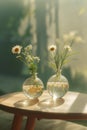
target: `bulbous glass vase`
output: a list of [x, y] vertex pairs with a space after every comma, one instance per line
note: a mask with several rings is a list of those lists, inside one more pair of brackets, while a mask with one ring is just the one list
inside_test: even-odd
[[30, 99], [34, 99], [39, 97], [39, 95], [40, 97], [43, 92], [44, 86], [44, 85], [41, 79], [37, 77], [37, 75], [33, 76], [31, 76], [31, 77], [26, 79], [23, 84], [23, 91], [26, 96]]
[[52, 76], [48, 79], [47, 86], [48, 93], [49, 93], [52, 98], [51, 102], [54, 104], [55, 101], [55, 106], [58, 105], [58, 99], [62, 98], [67, 92], [69, 88], [69, 83], [66, 77], [60, 73], [61, 74], [56, 74]]
[[23, 92], [26, 98], [17, 102], [15, 105], [18, 107], [24, 107], [33, 105], [39, 102], [38, 96], [39, 98], [43, 92], [44, 88], [44, 85], [41, 79], [37, 77], [37, 74], [34, 75], [28, 78], [24, 81], [22, 89], [23, 89]]

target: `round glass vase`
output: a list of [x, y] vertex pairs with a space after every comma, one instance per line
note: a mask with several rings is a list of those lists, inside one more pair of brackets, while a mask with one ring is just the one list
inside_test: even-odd
[[49, 78], [47, 82], [47, 88], [48, 92], [52, 98], [51, 103], [56, 106], [57, 105], [62, 104], [64, 102], [62, 98], [67, 92], [69, 88], [69, 83], [66, 77], [60, 73], [58, 73], [54, 75]]
[[27, 97], [28, 105], [34, 104], [38, 102], [38, 96], [39, 98], [42, 94], [44, 89], [44, 85], [41, 79], [37, 77], [37, 74], [35, 74], [35, 75], [28, 78], [24, 81], [23, 86], [23, 91], [25, 96]]

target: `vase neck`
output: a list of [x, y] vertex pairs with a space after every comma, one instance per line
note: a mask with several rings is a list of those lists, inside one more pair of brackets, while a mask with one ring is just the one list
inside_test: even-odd
[[32, 76], [35, 80], [37, 76], [37, 73], [34, 73], [33, 75], [32, 73]]
[[61, 75], [62, 70], [60, 69], [56, 72], [56, 76], [58, 77], [62, 76]]

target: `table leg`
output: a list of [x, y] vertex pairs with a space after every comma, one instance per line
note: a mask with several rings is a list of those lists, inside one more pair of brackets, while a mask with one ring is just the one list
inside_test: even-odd
[[22, 121], [23, 117], [21, 114], [15, 114], [14, 117], [12, 125], [12, 129], [10, 130], [20, 130], [21, 128]]
[[27, 122], [26, 125], [25, 130], [34, 130], [35, 122], [36, 118], [32, 116], [30, 116], [27, 118]]

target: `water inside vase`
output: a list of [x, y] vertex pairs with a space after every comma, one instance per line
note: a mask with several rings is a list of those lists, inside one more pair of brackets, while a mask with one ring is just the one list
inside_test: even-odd
[[52, 97], [58, 99], [56, 98], [60, 98], [64, 96], [68, 90], [69, 88], [69, 84], [67, 78], [65, 76], [61, 75], [59, 77], [56, 75], [54, 75], [50, 77], [47, 83], [47, 88], [48, 92]]
[[43, 87], [42, 86], [38, 86], [38, 87], [35, 85], [23, 85], [23, 91], [26, 96], [31, 99], [32, 99], [39, 97], [42, 93], [43, 91]]

